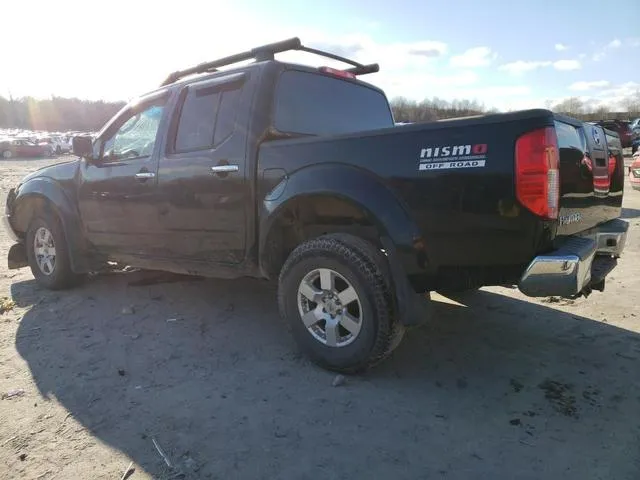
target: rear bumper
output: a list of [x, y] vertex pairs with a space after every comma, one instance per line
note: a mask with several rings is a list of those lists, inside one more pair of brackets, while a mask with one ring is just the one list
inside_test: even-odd
[[616, 219], [599, 226], [578, 236], [569, 237], [560, 248], [548, 254], [538, 256], [531, 262], [522, 276], [518, 285], [520, 290], [526, 295], [533, 297], [543, 297], [550, 296], [573, 297], [594, 289], [602, 289], [604, 285], [604, 278], [616, 265], [616, 258], [620, 256], [625, 246], [628, 228], [628, 223], [620, 219]]

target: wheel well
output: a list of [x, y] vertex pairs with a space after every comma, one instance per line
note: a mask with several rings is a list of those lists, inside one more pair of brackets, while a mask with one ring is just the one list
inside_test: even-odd
[[268, 278], [277, 278], [284, 263], [291, 252], [300, 244], [307, 240], [331, 233], [348, 233], [367, 240], [380, 247], [381, 229], [376, 223], [371, 214], [361, 207], [345, 199], [323, 196], [309, 196], [290, 201], [280, 212], [277, 218], [273, 223], [264, 244], [264, 250], [261, 254], [261, 263], [262, 273]]
[[42, 212], [48, 209], [52, 209], [57, 215], [57, 212], [50, 201], [44, 197], [38, 196], [31, 196], [24, 199], [17, 204], [15, 210], [13, 217], [13, 226], [19, 233], [26, 234], [29, 224], [37, 212]]

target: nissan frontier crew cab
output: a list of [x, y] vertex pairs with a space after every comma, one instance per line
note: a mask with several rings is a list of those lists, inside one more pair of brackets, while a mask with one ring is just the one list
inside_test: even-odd
[[[384, 92], [358, 78], [379, 68], [304, 46], [295, 38], [172, 73], [159, 88], [126, 105], [95, 137], [74, 138], [75, 160], [47, 167], [29, 175], [8, 194], [5, 219], [16, 243], [8, 253], [9, 268], [30, 267], [38, 283], [50, 289], [66, 288], [111, 260], [140, 268], [212, 277], [258, 277], [278, 282], [279, 309], [301, 349], [320, 365], [337, 371], [356, 372], [384, 358], [400, 343], [405, 327], [420, 322], [428, 312], [426, 291], [463, 290], [492, 285], [517, 284], [525, 295], [577, 297], [602, 288], [624, 247], [628, 224], [620, 219], [625, 168], [620, 153], [610, 156], [604, 129], [540, 109], [397, 127]], [[348, 69], [316, 68], [277, 61], [274, 55], [293, 49], [349, 64]]]

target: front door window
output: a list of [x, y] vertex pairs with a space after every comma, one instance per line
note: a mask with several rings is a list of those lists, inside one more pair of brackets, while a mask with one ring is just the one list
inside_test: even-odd
[[145, 158], [150, 157], [153, 152], [157, 134], [164, 107], [160, 105], [153, 105], [138, 113], [132, 113], [130, 117], [126, 119], [114, 134], [104, 140], [102, 158], [104, 162], [117, 162], [137, 158]]

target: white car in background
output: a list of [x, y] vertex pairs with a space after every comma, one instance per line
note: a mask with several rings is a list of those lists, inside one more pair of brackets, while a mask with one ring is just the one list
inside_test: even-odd
[[50, 137], [51, 142], [50, 142], [56, 154], [59, 155], [66, 153], [70, 153], [72, 150], [72, 146], [71, 141], [68, 137], [60, 136], [55, 135]]

